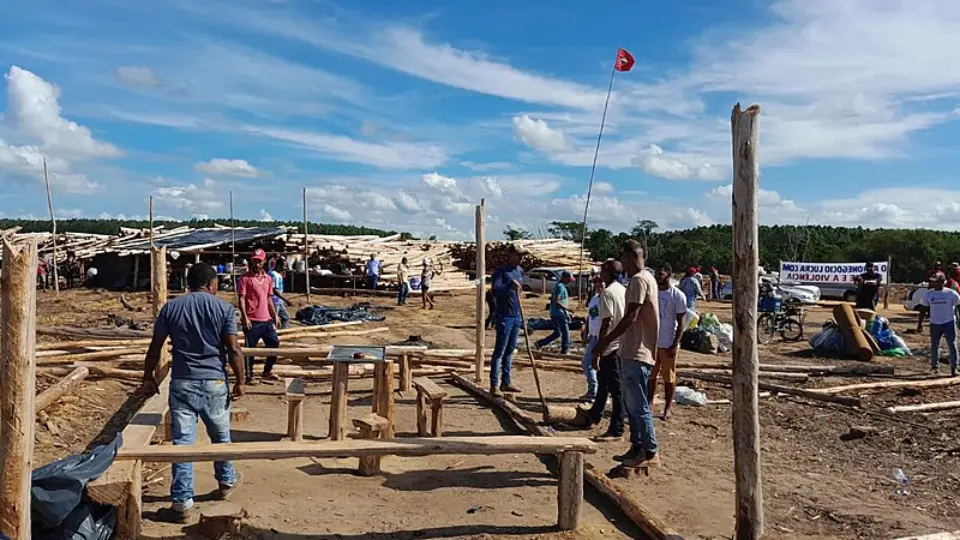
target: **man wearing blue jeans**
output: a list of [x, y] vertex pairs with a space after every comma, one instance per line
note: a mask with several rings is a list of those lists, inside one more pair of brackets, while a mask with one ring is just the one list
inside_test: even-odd
[[960, 294], [953, 290], [943, 287], [946, 279], [943, 273], [938, 272], [929, 277], [929, 288], [919, 304], [929, 308], [929, 323], [931, 343], [931, 372], [939, 373], [939, 358], [941, 338], [946, 338], [947, 344], [951, 378], [957, 375], [958, 356], [956, 342], [956, 308], [960, 303]]
[[520, 263], [523, 254], [515, 246], [511, 245], [507, 247], [507, 263], [496, 270], [491, 277], [491, 290], [495, 300], [494, 322], [496, 333], [495, 345], [491, 361], [490, 388], [491, 394], [498, 397], [505, 391], [519, 393], [520, 389], [513, 385], [511, 379], [512, 359], [517, 343], [519, 332], [524, 323], [520, 315], [519, 295], [523, 273]]
[[[237, 290], [239, 301], [241, 322], [245, 335], [245, 343], [247, 347], [257, 347], [262, 339], [266, 348], [279, 348], [279, 339], [276, 329], [281, 324], [273, 300], [274, 282], [264, 270], [266, 255], [262, 249], [256, 249], [251, 258], [248, 272], [239, 278]], [[276, 361], [276, 356], [266, 357], [263, 372], [263, 378], [269, 380], [279, 380], [271, 371]], [[246, 358], [246, 384], [256, 384], [254, 373], [255, 356]]]
[[[188, 276], [188, 285], [191, 292], [170, 301], [162, 308], [155, 323], [153, 336], [145, 358], [143, 382], [147, 395], [157, 394], [159, 385], [155, 374], [167, 337], [172, 343], [172, 361], [169, 400], [172, 438], [175, 445], [190, 445], [195, 442], [198, 418], [203, 421], [212, 443], [230, 443], [230, 399], [226, 370], [228, 358], [236, 380], [232, 392], [233, 399], [238, 399], [244, 395], [244, 362], [238, 338], [233, 306], [217, 297], [217, 272], [211, 265], [200, 263], [193, 266]], [[171, 520], [182, 523], [189, 520], [194, 506], [194, 469], [192, 463], [177, 463], [172, 466], [171, 507], [166, 510]], [[217, 499], [226, 500], [239, 484], [239, 478], [231, 462], [215, 462], [215, 477], [218, 482]]]
[[591, 402], [597, 397], [598, 379], [597, 370], [592, 367], [592, 352], [597, 342], [601, 323], [599, 302], [604, 289], [604, 283], [600, 276], [593, 277], [594, 293], [588, 303], [588, 312], [587, 323], [585, 327], [587, 337], [582, 362], [583, 368], [587, 383], [587, 392], [581, 397], [581, 401]]
[[631, 436], [631, 447], [627, 453], [614, 457], [628, 467], [659, 465], [658, 447], [648, 395], [648, 386], [659, 335], [659, 315], [658, 286], [652, 274], [644, 270], [645, 256], [642, 245], [631, 239], [621, 244], [619, 260], [630, 278], [626, 294], [626, 306], [623, 317], [614, 329], [600, 339], [592, 354], [596, 357], [618, 337], [625, 406], [629, 420]]
[[569, 328], [569, 310], [567, 306], [569, 297], [567, 286], [573, 279], [572, 273], [563, 270], [560, 277], [560, 281], [555, 285], [551, 295], [551, 299], [549, 308], [551, 319], [554, 329], [551, 334], [535, 343], [538, 349], [550, 344], [558, 338], [561, 338], [561, 354], [567, 354], [569, 350], [570, 339]]

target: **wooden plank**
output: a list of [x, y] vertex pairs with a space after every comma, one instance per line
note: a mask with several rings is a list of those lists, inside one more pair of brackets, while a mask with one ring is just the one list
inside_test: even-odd
[[952, 532], [945, 532], [928, 534], [924, 535], [903, 537], [895, 540], [960, 540], [960, 531], [956, 531]]
[[570, 437], [488, 436], [474, 437], [374, 439], [350, 439], [335, 441], [294, 443], [285, 441], [209, 444], [187, 446], [159, 445], [136, 447], [123, 447], [118, 453], [117, 460], [122, 463], [140, 460], [144, 462], [203, 462], [229, 460], [269, 460], [311, 457], [324, 458], [343, 458], [365, 456], [400, 456], [409, 457], [439, 455], [497, 455], [520, 454], [557, 455], [567, 452], [596, 453], [597, 445], [588, 439]]
[[[758, 387], [763, 390], [815, 400], [835, 403], [852, 407], [859, 407], [862, 402], [858, 397], [837, 396], [812, 390], [795, 388], [763, 382], [758, 382]], [[733, 383], [730, 377], [701, 373], [696, 373], [686, 372], [685, 376], [701, 380], [732, 386]]]
[[[169, 409], [169, 395], [170, 377], [160, 384], [160, 393], [149, 398], [141, 409], [135, 414], [122, 433], [124, 447], [136, 448], [148, 445]], [[127, 462], [115, 462], [104, 474], [87, 485], [87, 492], [94, 501], [119, 507], [125, 504], [134, 474], [134, 464]]]
[[930, 412], [960, 408], [960, 401], [949, 401], [947, 402], [925, 403], [920, 404], [893, 406], [884, 408], [883, 412], [890, 414], [909, 412]]
[[373, 397], [377, 400], [379, 414], [388, 420], [388, 425], [381, 433], [381, 437], [386, 438], [393, 438], [395, 434], [396, 408], [393, 383], [394, 375], [394, 362], [388, 361], [376, 364], [381, 368], [381, 374], [377, 386], [379, 394]]
[[885, 381], [847, 385], [816, 389], [809, 390], [815, 393], [829, 395], [864, 390], [876, 390], [902, 388], [914, 388], [914, 389], [947, 387], [960, 385], [960, 378], [954, 377], [948, 378], [941, 378], [918, 380], [911, 381], [907, 380]]
[[429, 379], [420, 377], [412, 380], [413, 385], [419, 392], [423, 392], [429, 400], [442, 399], [447, 397], [447, 392], [433, 381]]
[[134, 354], [143, 354], [147, 351], [145, 347], [131, 347], [133, 348], [113, 349], [87, 353], [60, 355], [41, 358], [37, 360], [37, 365], [43, 366], [54, 365], [68, 365], [78, 362], [113, 359], [123, 356]]
[[81, 366], [76, 368], [55, 384], [51, 386], [38, 395], [36, 399], [36, 410], [39, 411], [43, 410], [51, 405], [67, 393], [73, 391], [90, 373], [89, 368]]
[[561, 530], [574, 530], [578, 528], [583, 500], [584, 476], [584, 458], [582, 452], [566, 452], [560, 455], [558, 501], [558, 525]]
[[482, 198], [476, 209], [475, 225], [476, 231], [476, 272], [477, 278], [475, 332], [475, 342], [476, 346], [475, 357], [475, 380], [478, 384], [484, 381], [485, 345], [486, 330], [485, 321], [486, 300], [485, 296], [486, 290], [485, 277], [486, 273], [485, 266], [486, 237], [485, 230], [485, 202]]
[[143, 338], [152, 338], [152, 332], [124, 329], [103, 329], [79, 328], [59, 326], [53, 327], [37, 327], [37, 335], [47, 335], [63, 337], [73, 337], [92, 338], [121, 340]]
[[0, 276], [0, 371], [0, 468], [0, 531], [13, 540], [28, 540], [31, 536], [31, 479], [35, 441], [36, 406], [36, 287], [38, 256], [36, 240], [15, 244], [5, 236], [2, 241], [2, 255], [3, 267]]

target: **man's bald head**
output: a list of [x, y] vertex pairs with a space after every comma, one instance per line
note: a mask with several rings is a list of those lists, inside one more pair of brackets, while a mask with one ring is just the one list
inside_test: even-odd
[[615, 281], [622, 272], [623, 267], [619, 260], [613, 259], [608, 259], [601, 265], [600, 274], [602, 280], [608, 285]]

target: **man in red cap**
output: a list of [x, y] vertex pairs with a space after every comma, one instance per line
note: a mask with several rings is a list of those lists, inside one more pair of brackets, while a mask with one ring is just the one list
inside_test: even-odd
[[[262, 249], [258, 249], [253, 252], [248, 270], [238, 281], [238, 291], [241, 322], [245, 337], [246, 347], [256, 347], [262, 339], [266, 348], [279, 348], [279, 338], [275, 328], [280, 325], [277, 313], [271, 298], [273, 291], [273, 280], [264, 270], [266, 255]], [[248, 356], [245, 362], [246, 384], [254, 384], [254, 357]], [[275, 356], [266, 358], [263, 374], [263, 379], [277, 380], [271, 372], [276, 360]]]

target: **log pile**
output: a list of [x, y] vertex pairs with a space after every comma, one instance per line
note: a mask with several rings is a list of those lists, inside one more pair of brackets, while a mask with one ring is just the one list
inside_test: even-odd
[[[512, 244], [527, 252], [520, 264], [526, 270], [538, 267], [556, 267], [574, 270], [578, 268], [580, 257], [580, 246], [575, 242], [562, 239], [543, 239], [541, 240], [524, 240], [512, 242]], [[491, 272], [507, 262], [507, 249], [511, 242], [487, 242], [485, 252], [485, 260], [486, 272]], [[459, 244], [452, 247], [451, 251], [458, 266], [461, 270], [475, 270], [476, 262], [476, 244]], [[585, 249], [583, 257], [585, 270], [595, 265], [590, 252]]]

